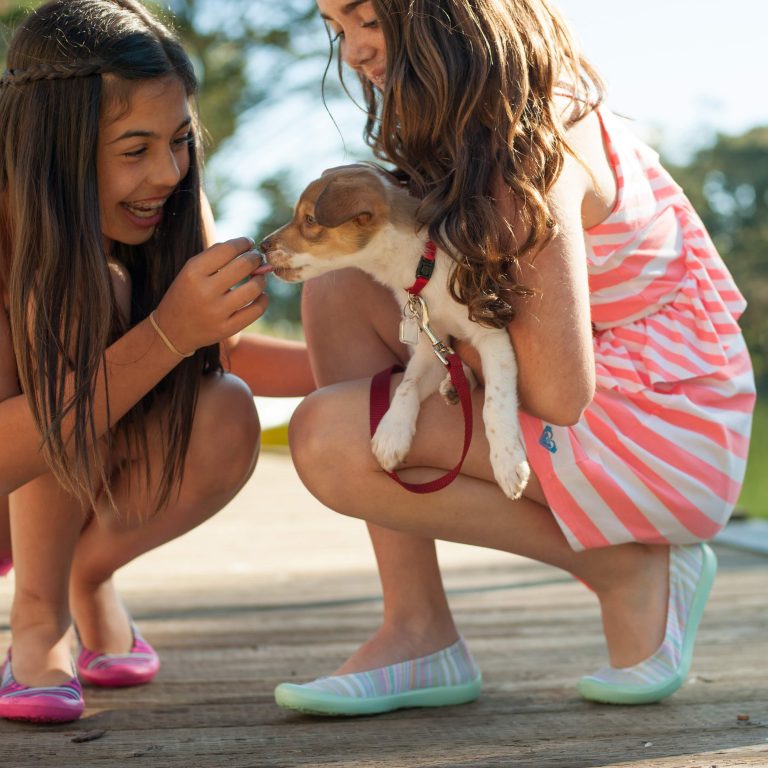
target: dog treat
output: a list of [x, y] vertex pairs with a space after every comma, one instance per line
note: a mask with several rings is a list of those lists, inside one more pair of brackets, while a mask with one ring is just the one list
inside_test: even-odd
[[273, 271], [273, 267], [268, 263], [266, 254], [261, 250], [255, 247], [251, 251], [259, 254], [261, 260], [261, 264], [255, 270], [232, 286], [229, 290], [231, 291], [246, 284], [254, 277], [259, 275], [266, 274]]

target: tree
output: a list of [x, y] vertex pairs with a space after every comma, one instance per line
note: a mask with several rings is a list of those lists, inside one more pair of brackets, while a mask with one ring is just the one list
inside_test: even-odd
[[740, 321], [752, 355], [758, 387], [763, 393], [768, 392], [768, 126], [754, 128], [741, 135], [733, 136], [719, 134], [712, 146], [700, 149], [686, 166], [672, 169], [673, 175], [683, 187], [699, 213], [748, 303], [748, 308]]
[[0, 0], [0, 62], [4, 71], [5, 53], [10, 31], [25, 14], [29, 7], [29, 3], [19, 0]]
[[199, 105], [201, 120], [209, 135], [209, 154], [214, 154], [222, 142], [233, 135], [239, 121], [252, 115], [255, 110], [262, 109], [282, 94], [307, 87], [306, 78], [297, 77], [297, 65], [305, 60], [319, 57], [323, 54], [322, 37], [318, 34], [320, 21], [314, 5], [303, 0], [285, 0], [277, 4], [270, 0], [171, 0], [169, 4], [154, 3], [156, 12], [163, 16], [165, 7], [171, 14], [165, 13], [168, 23], [177, 30], [194, 62], [201, 87]]

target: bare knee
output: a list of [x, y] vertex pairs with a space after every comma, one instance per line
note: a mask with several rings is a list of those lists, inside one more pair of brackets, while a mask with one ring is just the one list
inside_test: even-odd
[[320, 395], [313, 393], [302, 401], [294, 412], [289, 425], [289, 442], [292, 460], [302, 479], [314, 469], [321, 471], [332, 462], [328, 442], [323, 436], [326, 431], [327, 421], [324, 406], [326, 398]]
[[359, 269], [343, 269], [320, 275], [309, 280], [303, 285], [301, 300], [303, 322], [311, 322], [335, 316], [338, 310], [342, 310], [349, 306], [360, 294], [374, 286], [372, 279]]
[[260, 426], [252, 395], [247, 385], [238, 378], [229, 374], [222, 374], [205, 380], [200, 391], [185, 471], [185, 477], [200, 485], [206, 493], [237, 492], [250, 477], [255, 467], [260, 445]]
[[369, 440], [354, 427], [355, 419], [347, 409], [348, 402], [345, 391], [325, 389], [317, 391], [304, 399], [294, 413], [289, 428], [289, 438], [292, 460], [302, 481], [310, 492], [323, 503], [332, 508], [343, 511], [349, 506], [344, 503], [347, 496], [356, 496], [372, 472], [378, 471], [370, 449]]
[[308, 280], [302, 287], [301, 300], [301, 313], [303, 322], [313, 321], [317, 316], [322, 316], [323, 306], [327, 307], [327, 301], [334, 301], [335, 292], [331, 290], [331, 275], [326, 274]]
[[314, 374], [319, 386], [367, 377], [388, 366], [407, 359], [407, 350], [398, 340], [399, 309], [390, 290], [361, 271], [354, 269], [342, 269], [310, 280], [304, 287], [302, 309], [303, 323]]
[[[344, 335], [357, 328], [369, 325], [382, 333], [382, 337], [387, 340], [391, 334], [397, 340], [397, 330], [399, 323], [399, 308], [390, 289], [378, 282], [361, 270], [350, 268], [330, 272], [311, 279], [305, 283], [302, 292], [302, 317], [305, 328], [317, 326], [333, 329], [335, 335]], [[390, 335], [391, 326], [395, 327]]]

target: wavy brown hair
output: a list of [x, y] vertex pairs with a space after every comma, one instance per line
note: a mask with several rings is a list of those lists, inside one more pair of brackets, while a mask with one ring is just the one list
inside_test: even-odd
[[[102, 491], [110, 498], [110, 477], [119, 467], [113, 450], [118, 440], [133, 461], [141, 458], [149, 482], [147, 412], [161, 398], [163, 402], [163, 468], [155, 504], [160, 509], [180, 485], [202, 373], [220, 369], [218, 345], [206, 348], [181, 363], [118, 422], [104, 440], [97, 440], [93, 412], [97, 375], [104, 362], [107, 347], [154, 309], [187, 259], [203, 249], [200, 186], [201, 159], [196, 126], [192, 129], [189, 171], [165, 204], [163, 219], [150, 241], [137, 247], [116, 243], [112, 254], [128, 268], [132, 279], [131, 316], [126, 325], [117, 309], [101, 233], [96, 163], [100, 116], [116, 105], [128, 108], [132, 85], [158, 78], [179, 77], [191, 99], [198, 90], [191, 62], [174, 35], [135, 0], [53, 0], [34, 10], [17, 30], [7, 52], [7, 70], [0, 80], [0, 285], [5, 287], [10, 298], [9, 314], [20, 383], [42, 437], [41, 447], [50, 469], [64, 487], [92, 506]], [[61, 422], [70, 414], [75, 419], [72, 433], [65, 437]]]
[[[420, 224], [428, 227], [429, 236], [457, 258], [450, 285], [455, 298], [468, 307], [470, 318], [488, 326], [503, 327], [514, 317], [513, 296], [531, 294], [517, 279], [519, 259], [534, 256], [556, 233], [547, 198], [562, 169], [566, 152], [573, 154], [564, 135], [568, 127], [590, 113], [603, 99], [603, 85], [597, 73], [581, 54], [562, 18], [547, 0], [371, 0], [383, 31], [388, 56], [385, 92], [380, 93], [361, 75], [367, 110], [365, 137], [379, 159], [392, 163], [405, 176], [413, 194], [423, 200], [417, 213]], [[513, 222], [501, 216], [496, 200], [500, 189], [509, 191], [515, 209]], [[557, 90], [573, 95], [573, 110], [564, 122], [554, 100]]]

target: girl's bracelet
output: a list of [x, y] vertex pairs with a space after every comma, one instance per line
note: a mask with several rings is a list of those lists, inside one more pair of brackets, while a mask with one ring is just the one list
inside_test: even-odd
[[194, 351], [187, 353], [180, 351], [170, 340], [161, 329], [158, 324], [155, 317], [155, 311], [152, 311], [149, 316], [149, 320], [155, 331], [162, 341], [171, 352], [178, 356], [185, 358], [192, 357], [195, 353]]

